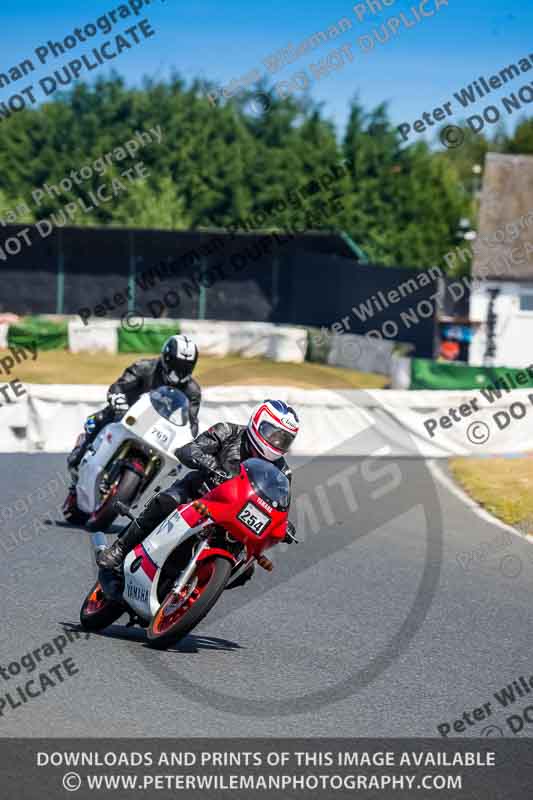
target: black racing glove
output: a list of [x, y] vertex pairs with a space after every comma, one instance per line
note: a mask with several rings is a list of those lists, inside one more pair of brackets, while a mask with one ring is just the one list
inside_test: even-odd
[[223, 483], [233, 477], [233, 476], [220, 469], [210, 470], [207, 472], [208, 482], [214, 486], [217, 486]]

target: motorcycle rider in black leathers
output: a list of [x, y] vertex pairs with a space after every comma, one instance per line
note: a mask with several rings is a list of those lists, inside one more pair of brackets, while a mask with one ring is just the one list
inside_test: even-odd
[[[266, 400], [255, 409], [247, 426], [224, 422], [217, 423], [188, 444], [176, 450], [176, 457], [186, 466], [192, 469], [184, 478], [154, 496], [137, 519], [133, 521], [112, 545], [99, 553], [97, 560], [102, 569], [111, 570], [117, 575], [121, 575], [125, 556], [147, 537], [177, 506], [199, 498], [223, 481], [239, 473], [241, 463], [249, 458], [263, 458], [275, 464], [290, 480], [291, 473], [284, 456], [293, 442], [299, 429], [298, 417], [293, 408], [278, 400]], [[253, 573], [253, 566], [228, 587], [232, 588], [248, 581]], [[294, 526], [288, 522], [288, 541], [294, 540]]]
[[134, 404], [143, 393], [164, 386], [175, 387], [185, 394], [189, 402], [189, 419], [192, 436], [196, 437], [198, 433], [198, 415], [201, 402], [201, 387], [191, 376], [198, 358], [198, 350], [191, 338], [185, 335], [172, 335], [163, 346], [160, 357], [151, 359], [140, 359], [127, 368], [118, 380], [110, 386], [107, 397], [109, 406], [87, 418], [85, 425], [85, 435], [68, 456], [67, 463], [73, 479], [73, 485], [62, 509], [67, 518], [70, 507], [75, 508], [75, 487], [77, 480], [77, 469], [88, 448], [105, 425], [122, 417], [129, 407]]

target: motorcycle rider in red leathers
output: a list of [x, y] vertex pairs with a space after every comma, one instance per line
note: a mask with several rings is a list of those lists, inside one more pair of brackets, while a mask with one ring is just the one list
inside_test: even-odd
[[[254, 410], [247, 426], [221, 422], [214, 425], [188, 444], [176, 450], [176, 457], [186, 466], [192, 469], [186, 476], [152, 498], [138, 518], [130, 523], [126, 530], [107, 548], [99, 553], [97, 560], [101, 569], [113, 571], [117, 575], [122, 575], [124, 559], [131, 550], [145, 539], [177, 506], [201, 497], [210, 489], [227, 479], [239, 473], [241, 463], [249, 458], [263, 458], [275, 464], [290, 480], [291, 473], [284, 456], [292, 445], [299, 429], [298, 416], [292, 407], [279, 400], [266, 400]], [[235, 581], [228, 588], [244, 584], [253, 575], [253, 566]], [[287, 541], [293, 541], [295, 528], [289, 521]]]

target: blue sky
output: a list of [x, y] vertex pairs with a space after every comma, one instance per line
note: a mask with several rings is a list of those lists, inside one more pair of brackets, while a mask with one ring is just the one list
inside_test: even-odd
[[[394, 123], [413, 122], [424, 111], [429, 111], [452, 98], [453, 93], [479, 76], [494, 74], [507, 64], [533, 52], [533, 40], [527, 33], [533, 30], [533, 8], [526, 9], [518, 0], [450, 0], [434, 14], [408, 29], [401, 24], [398, 33], [385, 44], [377, 43], [372, 51], [364, 54], [357, 44], [358, 36], [372, 35], [372, 29], [420, 4], [420, 0], [388, 0], [388, 7], [381, 1], [382, 11], [374, 15], [368, 11], [360, 22], [353, 10], [355, 4], [341, 0], [293, 0], [289, 3], [278, 0], [255, 4], [247, 0], [201, 0], [187, 4], [173, 0], [154, 0], [139, 17], [120, 21], [112, 34], [98, 36], [31, 75], [34, 82], [58, 67], [146, 16], [157, 34], [110, 63], [131, 83], [137, 83], [144, 74], [165, 77], [174, 66], [187, 80], [197, 76], [224, 84], [257, 68], [265, 70], [262, 59], [280, 47], [297, 44], [318, 30], [326, 29], [344, 16], [354, 22], [351, 31], [307, 54], [275, 75], [277, 80], [288, 79], [294, 73], [304, 69], [310, 75], [310, 64], [324, 57], [333, 49], [346, 43], [352, 45], [353, 62], [312, 84], [311, 94], [325, 104], [325, 113], [343, 130], [350, 98], [357, 92], [366, 108], [388, 99]], [[0, 72], [4, 72], [28, 56], [35, 60], [33, 50], [50, 39], [62, 39], [74, 29], [121, 5], [118, 0], [94, 0], [82, 9], [70, 0], [16, 0], [2, 0], [3, 41]], [[473, 108], [471, 114], [533, 79], [533, 71]], [[0, 102], [8, 100], [10, 88], [0, 89]], [[432, 10], [438, 0], [427, 0], [425, 9]], [[89, 75], [106, 74], [104, 66]], [[511, 126], [517, 121], [518, 115], [508, 119]]]

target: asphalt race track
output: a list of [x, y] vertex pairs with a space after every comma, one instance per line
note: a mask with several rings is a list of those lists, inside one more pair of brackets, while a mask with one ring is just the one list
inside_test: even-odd
[[[74, 631], [61, 657], [52, 654], [31, 670], [31, 660], [25, 659], [18, 675], [10, 674], [6, 666], [63, 634], [64, 627], [77, 631], [80, 604], [95, 575], [88, 533], [61, 523], [62, 486], [43, 500], [44, 489], [57, 471], [64, 472], [64, 455], [0, 455], [2, 483], [0, 588], [2, 592], [2, 696], [67, 657], [73, 675], [54, 678], [41, 694], [14, 708], [0, 702], [2, 736], [395, 736], [437, 736], [437, 725], [455, 720], [492, 699], [492, 695], [516, 678], [533, 674], [530, 643], [533, 630], [533, 546], [482, 520], [432, 477], [423, 460], [358, 460], [343, 458], [315, 459], [295, 468], [294, 518], [305, 541], [276, 554], [274, 574], [261, 573], [244, 588], [227, 592], [203, 624], [175, 649], [162, 653], [147, 648], [141, 628], [128, 629], [120, 622], [105, 632], [77, 639]], [[488, 725], [504, 726], [509, 710], [495, 708], [489, 718], [466, 726], [463, 735], [488, 735]]]

